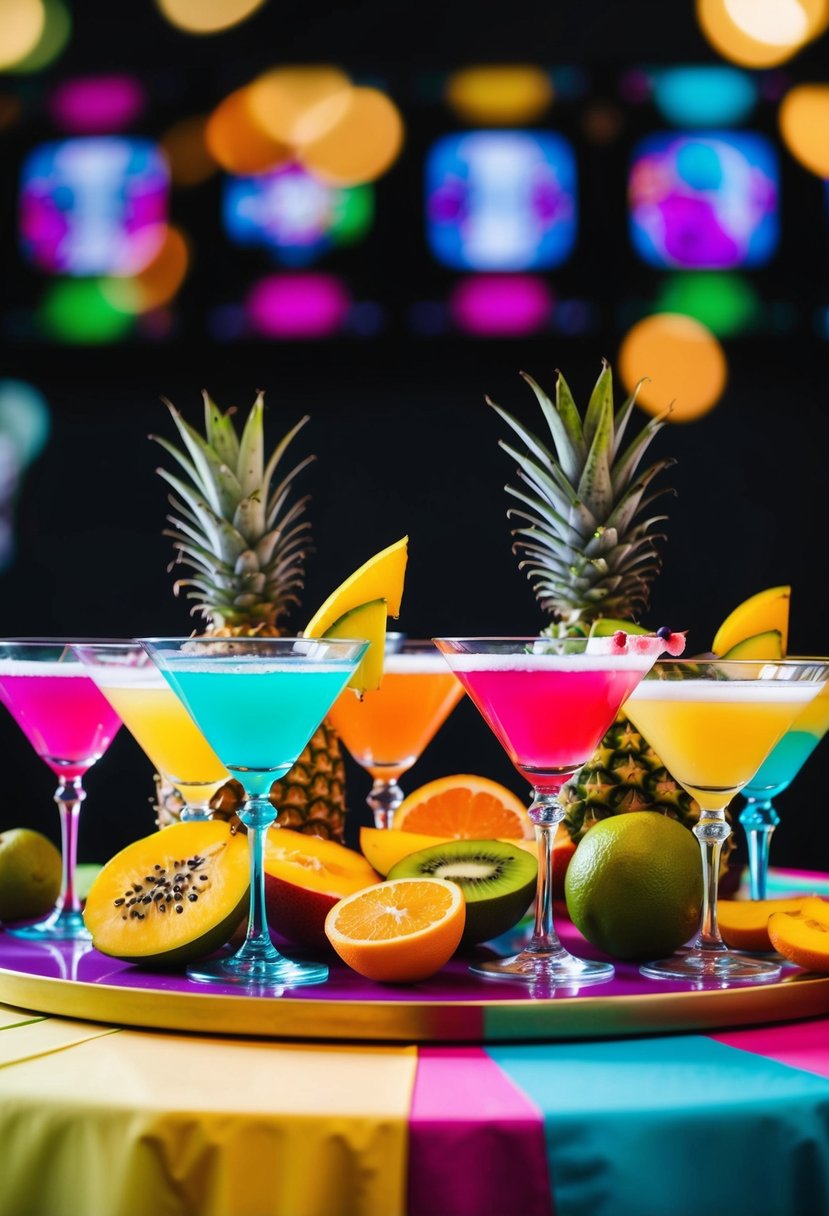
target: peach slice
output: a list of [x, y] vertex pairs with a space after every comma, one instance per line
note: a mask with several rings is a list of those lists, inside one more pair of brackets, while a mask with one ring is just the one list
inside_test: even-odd
[[770, 916], [768, 926], [769, 937], [774, 948], [786, 958], [809, 971], [829, 973], [829, 902], [817, 897], [807, 897], [798, 909], [787, 912], [775, 912]]
[[341, 899], [380, 881], [379, 876], [360, 853], [329, 840], [284, 829], [276, 829], [268, 833], [265, 862], [265, 893], [268, 923], [279, 934], [289, 940], [312, 949], [327, 949], [329, 944], [324, 931], [325, 919], [331, 908]]
[[768, 952], [775, 948], [770, 941], [768, 930], [769, 917], [773, 914], [798, 911], [803, 903], [812, 897], [803, 895], [798, 897], [758, 900], [718, 899], [718, 923], [722, 937], [730, 948], [747, 951]]

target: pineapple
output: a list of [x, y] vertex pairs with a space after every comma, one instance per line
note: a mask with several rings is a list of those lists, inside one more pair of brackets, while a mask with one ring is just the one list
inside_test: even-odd
[[[660, 527], [666, 516], [646, 513], [665, 489], [650, 490], [655, 477], [675, 463], [669, 457], [642, 468], [643, 455], [664, 423], [664, 415], [653, 419], [623, 448], [623, 440], [635, 403], [637, 389], [614, 411], [612, 371], [605, 361], [582, 418], [563, 375], [558, 374], [554, 403], [530, 376], [521, 373], [537, 398], [548, 427], [554, 451], [494, 402], [487, 400], [526, 446], [522, 453], [503, 441], [500, 445], [517, 463], [521, 486], [506, 486], [507, 492], [522, 505], [507, 512], [518, 524], [513, 547], [542, 607], [551, 619], [544, 632], [554, 636], [584, 636], [599, 628], [608, 632], [636, 623], [648, 606], [652, 581], [662, 567], [658, 544], [665, 539]], [[577, 842], [594, 821], [611, 815], [646, 809], [661, 811], [691, 829], [698, 818], [699, 806], [674, 779], [650, 746], [621, 712], [589, 762], [562, 788], [562, 801], [568, 810], [565, 821], [572, 839]]]
[[[168, 535], [176, 549], [176, 563], [190, 568], [190, 577], [178, 579], [173, 589], [194, 601], [193, 612], [204, 618], [207, 636], [280, 636], [283, 619], [299, 602], [310, 539], [310, 524], [305, 517], [308, 497], [294, 497], [294, 479], [314, 459], [310, 455], [286, 472], [283, 462], [287, 449], [308, 418], [303, 416], [265, 460], [263, 393], [259, 393], [238, 436], [230, 409], [224, 414], [204, 392], [204, 437], [184, 420], [175, 408], [166, 402], [183, 444], [181, 448], [156, 435], [155, 439], [183, 470], [184, 478], [162, 468], [157, 471], [172, 489]], [[270, 795], [281, 826], [342, 841], [344, 832], [345, 806], [344, 763], [337, 733], [327, 720], [322, 723], [292, 770], [271, 786]], [[214, 816], [231, 819], [240, 803], [242, 790], [238, 782], [228, 781], [210, 803]], [[160, 826], [176, 818], [181, 806], [174, 792], [158, 782], [157, 816]]]

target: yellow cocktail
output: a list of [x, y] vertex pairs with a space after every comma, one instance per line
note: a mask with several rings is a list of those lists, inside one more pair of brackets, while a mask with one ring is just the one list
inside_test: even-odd
[[701, 810], [699, 821], [693, 830], [701, 846], [703, 866], [703, 911], [700, 931], [692, 947], [680, 956], [645, 965], [642, 972], [656, 978], [707, 980], [720, 984], [734, 982], [764, 982], [778, 978], [781, 968], [774, 962], [743, 957], [727, 950], [717, 927], [717, 888], [721, 847], [732, 831], [724, 815], [731, 798], [750, 782], [773, 748], [825, 684], [829, 670], [828, 662], [785, 660], [770, 662], [719, 660], [658, 661], [650, 675], [643, 680], [625, 705], [625, 714], [661, 757], [672, 774], [699, 803]]
[[230, 776], [176, 695], [137, 643], [100, 643], [75, 647], [101, 691], [157, 770], [180, 794], [186, 805], [182, 812], [183, 819], [206, 817], [210, 798]]
[[328, 714], [350, 754], [375, 780], [367, 800], [374, 811], [377, 827], [390, 826], [394, 811], [404, 796], [397, 779], [414, 764], [463, 695], [463, 688], [430, 641], [399, 642], [394, 634], [389, 636], [381, 687], [359, 699], [349, 690], [343, 692]]

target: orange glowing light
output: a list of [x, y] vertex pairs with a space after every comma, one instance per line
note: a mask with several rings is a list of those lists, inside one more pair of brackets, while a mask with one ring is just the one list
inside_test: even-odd
[[262, 6], [265, 0], [156, 0], [157, 6], [165, 18], [173, 25], [183, 31], [191, 34], [204, 35], [220, 32], [243, 22]]
[[34, 51], [43, 33], [46, 17], [44, 6], [41, 0], [4, 0], [0, 7], [0, 71], [16, 65]]
[[700, 418], [716, 405], [727, 383], [728, 369], [724, 351], [715, 336], [699, 321], [683, 314], [659, 313], [648, 317], [634, 325], [622, 341], [617, 362], [622, 380], [629, 393], [644, 376], [636, 403], [653, 416], [673, 405], [668, 420], [675, 423], [684, 423]]
[[30, 52], [6, 69], [15, 74], [31, 74], [40, 71], [55, 61], [62, 53], [68, 44], [72, 28], [72, 17], [62, 0], [42, 0], [44, 20], [40, 36]]
[[498, 125], [512, 125], [536, 120], [550, 107], [554, 95], [553, 86], [549, 73], [534, 65], [515, 64], [511, 65], [484, 65], [465, 68], [453, 73], [448, 80], [445, 93], [447, 104], [464, 120], [474, 123], [488, 123]]
[[208, 150], [206, 139], [206, 118], [199, 116], [191, 116], [176, 123], [165, 132], [161, 138], [160, 142], [169, 164], [172, 183], [177, 186], [191, 186], [198, 185], [210, 178], [217, 171], [217, 163]]
[[[302, 124], [306, 124], [305, 138], [316, 137], [324, 133], [318, 129], [310, 133], [307, 128], [307, 115], [317, 104], [340, 94], [347, 94], [352, 86], [348, 76], [338, 68], [325, 65], [277, 68], [263, 74], [253, 81], [248, 92], [250, 114], [253, 120], [268, 137], [277, 142], [291, 145], [301, 142]], [[337, 120], [336, 110], [330, 117], [329, 126]]]
[[297, 138], [300, 148], [300, 158], [307, 169], [332, 184], [354, 185], [375, 180], [388, 170], [400, 152], [404, 137], [403, 121], [394, 103], [381, 90], [365, 87], [356, 87], [348, 91], [337, 93], [319, 102], [308, 111], [298, 127]]
[[102, 281], [101, 288], [103, 294], [112, 306], [125, 313], [135, 314], [146, 313], [169, 303], [178, 292], [186, 276], [190, 262], [190, 254], [187, 240], [181, 231], [173, 227], [168, 227], [163, 244], [154, 259], [140, 272], [133, 277], [111, 278]]
[[236, 91], [225, 98], [209, 116], [205, 129], [205, 141], [208, 151], [219, 165], [229, 172], [242, 175], [263, 172], [292, 159], [292, 152], [289, 147], [270, 138], [256, 122], [250, 108], [250, 95], [247, 87]]
[[829, 0], [696, 0], [696, 14], [701, 30], [713, 47], [726, 58], [743, 66], [757, 68], [773, 66], [788, 60], [807, 42], [818, 35], [825, 26], [829, 12]]
[[783, 140], [791, 154], [807, 169], [822, 178], [829, 178], [829, 84], [804, 84], [792, 88], [783, 99], [779, 112], [779, 126]]

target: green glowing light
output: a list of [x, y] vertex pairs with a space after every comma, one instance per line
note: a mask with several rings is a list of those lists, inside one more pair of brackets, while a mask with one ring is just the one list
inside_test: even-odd
[[701, 271], [677, 273], [666, 279], [656, 304], [656, 311], [679, 313], [695, 318], [720, 338], [734, 336], [751, 328], [759, 313], [759, 301], [755, 290], [744, 277], [734, 273]]

